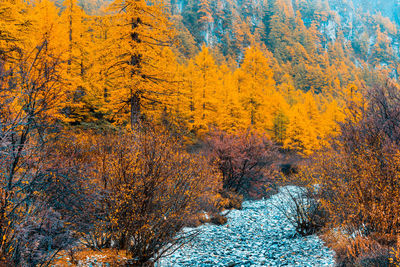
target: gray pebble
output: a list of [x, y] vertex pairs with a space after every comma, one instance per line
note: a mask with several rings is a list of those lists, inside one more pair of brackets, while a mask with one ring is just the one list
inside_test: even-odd
[[[294, 228], [276, 206], [281, 204], [286, 192], [282, 189], [279, 193], [266, 200], [252, 201], [244, 201], [242, 210], [234, 210], [227, 215], [229, 227], [206, 224], [199, 227], [202, 231], [192, 242], [177, 250], [174, 254], [160, 260], [156, 266], [254, 266], [334, 266], [334, 252], [328, 249], [316, 235], [305, 237], [297, 236]], [[292, 192], [300, 189], [293, 186], [285, 187]]]

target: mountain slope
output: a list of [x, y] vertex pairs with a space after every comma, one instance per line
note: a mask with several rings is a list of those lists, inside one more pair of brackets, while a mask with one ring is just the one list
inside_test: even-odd
[[[354, 1], [338, 0], [323, 1], [319, 0], [271, 0], [267, 1], [255, 0], [220, 0], [216, 1], [198, 0], [171, 0], [171, 11], [178, 24], [184, 26], [198, 46], [204, 44], [219, 49], [224, 56], [230, 56], [240, 62], [244, 48], [256, 43], [265, 45], [279, 60], [286, 56], [282, 51], [275, 51], [278, 46], [290, 44], [294, 40], [293, 32], [301, 30], [306, 35], [315, 35], [311, 45], [327, 50], [329, 45], [339, 41], [349, 49], [348, 53], [356, 58], [352, 61], [358, 64], [365, 61], [374, 65], [389, 65], [393, 69], [397, 67], [399, 56], [399, 36], [398, 32], [399, 20], [399, 0], [385, 1], [355, 0]], [[296, 27], [300, 19], [304, 24], [305, 28]]]

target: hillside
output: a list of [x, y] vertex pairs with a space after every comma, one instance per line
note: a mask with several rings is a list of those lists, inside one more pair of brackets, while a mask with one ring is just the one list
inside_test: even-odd
[[[328, 45], [338, 40], [347, 44], [360, 56], [360, 60], [368, 59], [371, 55], [370, 50], [379, 42], [375, 39], [381, 38], [390, 40], [390, 47], [393, 51], [396, 58], [398, 57], [398, 20], [399, 4], [397, 0], [389, 1], [304, 1], [231, 1], [171, 1], [172, 14], [177, 16], [178, 23], [182, 23], [189, 32], [197, 44], [205, 43], [209, 46], [218, 47], [224, 55], [230, 55], [234, 52], [236, 57], [240, 55], [240, 50], [250, 45], [255, 41], [264, 43], [270, 51], [275, 52], [273, 42], [267, 40], [277, 37], [269, 34], [285, 34], [296, 29], [296, 19], [302, 19], [305, 26], [310, 30], [311, 26], [315, 27], [314, 31], [319, 33], [313, 44], [327, 50]], [[305, 29], [299, 29], [297, 24], [297, 30], [305, 31]], [[276, 20], [274, 16], [278, 16], [280, 20]], [[284, 28], [279, 22], [286, 24]], [[233, 47], [234, 51], [230, 51], [229, 47]], [[390, 63], [382, 60], [382, 63]]]

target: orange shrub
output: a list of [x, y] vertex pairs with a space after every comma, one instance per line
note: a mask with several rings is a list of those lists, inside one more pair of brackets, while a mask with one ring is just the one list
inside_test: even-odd
[[103, 185], [108, 197], [106, 198], [111, 233], [119, 248], [127, 250], [136, 265], [142, 265], [161, 256], [175, 245], [184, 242], [193, 237], [194, 232], [177, 234], [191, 216], [201, 210], [203, 205], [214, 205], [214, 197], [219, 189], [220, 179], [217, 173], [212, 169], [204, 158], [185, 152], [179, 141], [160, 129], [148, 129], [122, 134], [117, 137], [108, 136], [101, 140], [103, 148], [107, 148], [105, 154], [99, 153], [99, 166], [103, 173], [99, 180]]
[[[354, 257], [367, 254], [368, 249], [371, 253], [375, 248], [368, 246], [361, 247], [357, 245], [359, 240], [368, 240], [368, 244], [376, 244], [383, 247], [392, 246], [396, 244], [396, 237], [400, 231], [400, 120], [400, 93], [398, 88], [388, 83], [387, 85], [370, 91], [368, 95], [369, 102], [367, 108], [361, 107], [353, 108], [346, 122], [341, 125], [341, 134], [332, 140], [330, 148], [315, 156], [311, 165], [304, 168], [299, 177], [308, 181], [310, 186], [317, 188], [318, 197], [324, 209], [328, 211], [331, 226], [354, 238], [349, 246], [349, 255]], [[357, 253], [361, 248], [362, 252]]]
[[230, 134], [219, 130], [215, 130], [208, 135], [207, 142], [208, 154], [213, 164], [217, 166], [222, 176], [223, 189], [229, 191], [249, 197], [258, 198], [266, 195], [265, 189], [269, 187], [277, 176], [277, 168], [276, 164], [280, 158], [277, 146], [269, 139], [265, 136], [249, 131], [240, 132], [235, 134]]

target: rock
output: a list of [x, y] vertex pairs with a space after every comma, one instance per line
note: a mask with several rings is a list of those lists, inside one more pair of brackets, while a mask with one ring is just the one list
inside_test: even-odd
[[[322, 241], [316, 236], [301, 237], [297, 235], [293, 227], [277, 207], [286, 196], [285, 190], [281, 190], [279, 193], [266, 200], [248, 201], [243, 202], [241, 210], [234, 210], [227, 215], [229, 227], [206, 224], [196, 228], [202, 231], [190, 245], [184, 246], [171, 255], [160, 260], [158, 266], [286, 266], [334, 266], [334, 253], [324, 246]], [[296, 187], [288, 186], [289, 191], [296, 192], [300, 190]]]

